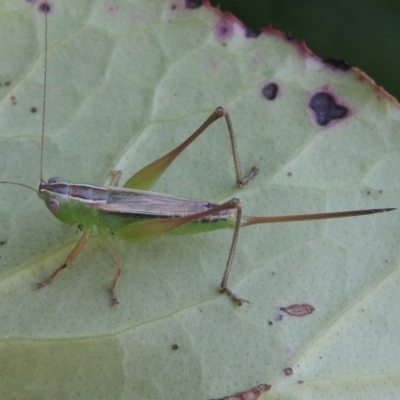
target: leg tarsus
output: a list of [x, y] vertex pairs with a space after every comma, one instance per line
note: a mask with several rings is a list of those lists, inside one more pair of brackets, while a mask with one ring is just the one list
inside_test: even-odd
[[117, 307], [117, 306], [119, 303], [118, 298], [117, 300], [116, 292], [112, 290], [111, 291], [112, 301], [112, 305], [113, 307]]
[[33, 285], [35, 289], [40, 289], [47, 285], [51, 283], [58, 274], [60, 272], [65, 268], [66, 268], [67, 264], [65, 262], [57, 268], [45, 281], [36, 283]]
[[238, 182], [237, 182], [240, 188], [241, 188], [246, 185], [257, 176], [260, 171], [260, 170], [257, 162], [257, 164], [253, 166], [249, 174], [242, 179], [242, 181]]
[[222, 284], [220, 290], [221, 293], [225, 293], [230, 296], [233, 301], [239, 306], [240, 306], [244, 303], [252, 304], [251, 303], [251, 302], [246, 299], [239, 297], [233, 293], [231, 289], [228, 286], [222, 287]]

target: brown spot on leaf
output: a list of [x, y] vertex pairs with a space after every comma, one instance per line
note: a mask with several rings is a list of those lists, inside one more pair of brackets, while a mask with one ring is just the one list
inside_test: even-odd
[[221, 399], [222, 400], [257, 400], [261, 394], [265, 393], [271, 389], [271, 385], [265, 384], [261, 384], [245, 392], [239, 392], [231, 396], [228, 396]]
[[179, 348], [180, 347], [176, 344], [173, 344], [172, 346], [172, 350], [178, 350]]
[[295, 304], [285, 307], [281, 307], [280, 310], [292, 316], [296, 316], [301, 317], [312, 313], [315, 309], [312, 305], [304, 303], [305, 304]]
[[11, 99], [11, 101], [12, 105], [16, 105], [17, 104], [17, 100], [15, 96], [13, 94], [10, 99]]
[[285, 368], [284, 371], [285, 375], [289, 376], [293, 375], [293, 369], [289, 367]]
[[37, 112], [37, 108], [35, 107], [31, 107], [30, 111], [32, 112], [30, 113], [36, 113]]

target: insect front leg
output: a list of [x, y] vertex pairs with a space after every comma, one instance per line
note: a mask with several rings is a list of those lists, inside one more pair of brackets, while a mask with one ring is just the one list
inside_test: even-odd
[[160, 158], [144, 167], [130, 178], [124, 185], [124, 187], [133, 189], [148, 190], [152, 187], [176, 158], [202, 133], [212, 124], [221, 117], [224, 117], [228, 128], [233, 155], [237, 184], [241, 187], [248, 183], [251, 180], [259, 173], [259, 169], [257, 165], [253, 166], [250, 172], [247, 176], [243, 176], [240, 163], [239, 154], [237, 148], [236, 140], [231, 121], [228, 111], [222, 107], [217, 107], [202, 125], [186, 140], [174, 149]]
[[45, 281], [37, 283], [34, 286], [38, 289], [40, 289], [47, 285], [51, 283], [58, 274], [60, 272], [64, 269], [70, 264], [71, 264], [76, 257], [81, 251], [87, 243], [89, 239], [89, 234], [85, 233], [83, 235], [73, 249], [69, 254], [63, 263], [48, 277]]

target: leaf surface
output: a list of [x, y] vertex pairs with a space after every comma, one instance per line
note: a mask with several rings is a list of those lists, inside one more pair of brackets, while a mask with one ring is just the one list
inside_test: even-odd
[[[400, 341], [399, 336], [399, 212], [340, 220], [257, 226], [242, 229], [229, 285], [253, 304], [239, 308], [218, 291], [233, 232], [228, 230], [189, 236], [167, 236], [153, 242], [135, 245], [116, 240], [110, 240], [124, 267], [118, 290], [120, 303], [118, 309], [111, 308], [108, 288], [114, 273], [113, 262], [95, 234], [72, 265], [41, 291], [31, 290], [31, 285], [44, 279], [63, 261], [77, 240], [76, 229], [60, 225], [33, 193], [16, 186], [0, 186], [0, 287], [2, 303], [0, 309], [0, 390], [4, 397], [37, 398], [78, 398], [151, 399], [218, 398], [268, 382], [273, 387], [264, 398], [350, 398], [369, 397], [391, 398], [399, 388]], [[221, 104], [231, 115], [245, 172], [261, 157], [261, 173], [245, 189], [237, 189], [227, 129], [223, 121], [218, 121], [180, 156], [155, 186], [156, 191], [217, 202], [239, 197], [246, 215], [296, 214], [398, 206], [399, 193], [400, 114], [397, 102], [357, 69], [343, 71], [321, 62], [299, 41], [291, 41], [271, 27], [259, 32], [247, 31], [237, 20], [206, 5], [192, 10], [182, 1], [120, 1], [114, 4], [98, 1], [52, 1], [49, 17], [47, 95], [44, 154], [44, 177], [61, 176], [75, 182], [106, 184], [112, 169], [123, 169], [122, 183], [139, 169], [181, 143]], [[0, 3], [1, 100], [0, 117], [0, 179], [38, 186], [44, 55], [44, 19], [35, 3]], [[309, 102], [320, 94], [329, 95], [330, 116], [346, 111], [345, 116], [320, 124]], [[311, 304], [316, 311], [299, 319], [279, 310], [293, 304]], [[286, 367], [294, 368], [292, 377], [283, 374]], [[272, 83], [279, 89], [275, 98], [271, 94]], [[317, 103], [317, 112], [327, 110]]]

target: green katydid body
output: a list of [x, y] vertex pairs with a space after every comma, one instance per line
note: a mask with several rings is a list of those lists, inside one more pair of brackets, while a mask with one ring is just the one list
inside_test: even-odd
[[[167, 234], [187, 234], [207, 232], [218, 229], [233, 228], [234, 232], [229, 256], [221, 284], [221, 291], [228, 293], [239, 306], [244, 300], [233, 293], [227, 284], [240, 228], [253, 224], [338, 218], [384, 212], [392, 209], [377, 209], [315, 214], [268, 217], [252, 217], [242, 216], [239, 199], [233, 199], [220, 205], [192, 199], [125, 187], [109, 186], [96, 186], [85, 184], [73, 184], [59, 178], [51, 178], [48, 183], [41, 181], [37, 193], [56, 218], [69, 225], [77, 224], [85, 233], [65, 261], [47, 280], [36, 285], [38, 289], [50, 283], [59, 272], [71, 263], [87, 242], [92, 229], [95, 225], [102, 237], [108, 231], [120, 239], [132, 242], [142, 242], [152, 240]], [[158, 164], [165, 156], [146, 167], [129, 179], [125, 185], [138, 185], [146, 187], [155, 181], [146, 179], [150, 169], [154, 178], [154, 164]], [[122, 271], [121, 263], [107, 241], [105, 241], [117, 268], [111, 287], [113, 304], [118, 304], [116, 286]], [[111, 181], [117, 183], [121, 174], [117, 171], [117, 176]], [[253, 176], [259, 171], [253, 167]]]
[[148, 221], [185, 217], [214, 209], [217, 205], [208, 202], [164, 194], [140, 190], [113, 186], [96, 186], [85, 184], [73, 184], [59, 178], [51, 178], [48, 183], [41, 183], [38, 190], [39, 196], [45, 203], [47, 207], [57, 219], [69, 225], [79, 224], [84, 231], [89, 231], [95, 225], [100, 233], [112, 232], [115, 236], [123, 240], [134, 242], [142, 242], [155, 239], [167, 233], [186, 234], [207, 232], [218, 229], [234, 228], [236, 221], [236, 212], [232, 209], [223, 210], [188, 223], [169, 232], [159, 230], [146, 234], [141, 227]]

